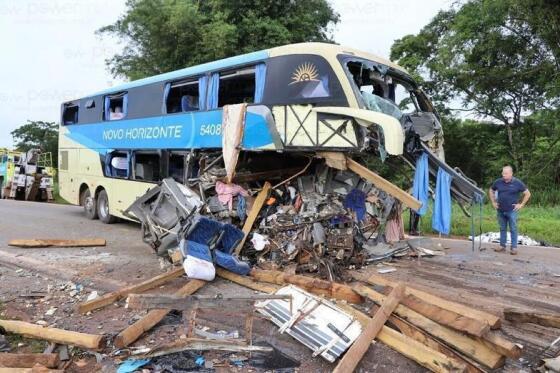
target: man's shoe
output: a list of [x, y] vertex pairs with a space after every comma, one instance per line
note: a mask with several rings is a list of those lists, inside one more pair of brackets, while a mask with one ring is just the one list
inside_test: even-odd
[[513, 248], [510, 250], [510, 255], [517, 255], [517, 250]]
[[502, 247], [498, 248], [494, 248], [494, 251], [500, 253], [498, 252], [503, 252], [507, 249], [505, 247]]

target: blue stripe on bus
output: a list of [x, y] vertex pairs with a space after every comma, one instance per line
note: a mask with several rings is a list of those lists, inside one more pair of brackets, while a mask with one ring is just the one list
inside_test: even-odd
[[248, 64], [252, 62], [261, 61], [269, 57], [268, 51], [264, 50], [210, 62], [158, 75], [137, 80], [104, 90], [88, 96], [86, 97], [91, 97], [99, 95], [104, 95], [154, 83], [178, 79], [187, 76], [196, 75], [239, 65]]
[[[146, 118], [102, 122], [93, 124], [73, 125], [67, 126], [68, 132], [66, 136], [86, 147], [103, 153], [108, 149], [187, 149], [222, 148], [221, 124], [222, 118], [222, 109], [205, 112], [195, 112]], [[264, 116], [255, 113], [247, 112], [242, 147], [247, 150], [256, 149], [273, 144], [273, 139]]]

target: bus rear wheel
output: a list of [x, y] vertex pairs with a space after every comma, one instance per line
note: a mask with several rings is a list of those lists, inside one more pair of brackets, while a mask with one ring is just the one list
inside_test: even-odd
[[82, 192], [81, 201], [84, 208], [84, 211], [87, 218], [91, 220], [97, 219], [98, 217], [97, 205], [95, 200], [91, 194], [89, 188], [87, 189], [86, 189]]
[[111, 224], [117, 222], [117, 218], [109, 213], [109, 201], [108, 196], [105, 190], [101, 190], [97, 197], [97, 209], [99, 218], [103, 223], [107, 224]]

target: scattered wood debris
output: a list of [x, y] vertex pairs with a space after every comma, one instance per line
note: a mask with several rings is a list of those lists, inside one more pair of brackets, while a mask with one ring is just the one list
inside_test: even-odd
[[8, 245], [23, 248], [30, 248], [65, 247], [97, 247], [106, 245], [106, 239], [95, 238], [93, 239], [78, 239], [74, 240], [56, 239], [16, 239], [8, 241]]

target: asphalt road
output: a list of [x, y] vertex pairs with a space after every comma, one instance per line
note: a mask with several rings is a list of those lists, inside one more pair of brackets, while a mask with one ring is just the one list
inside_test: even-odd
[[[9, 261], [13, 264], [22, 265], [40, 272], [59, 271], [61, 267], [65, 270], [57, 274], [62, 278], [79, 276], [99, 279], [97, 287], [107, 291], [121, 283], [134, 282], [139, 278], [151, 277], [161, 272], [159, 260], [148, 246], [141, 241], [139, 225], [131, 222], [124, 222], [108, 225], [96, 220], [90, 220], [85, 217], [81, 207], [77, 206], [6, 200], [0, 200], [0, 251], [2, 255], [2, 261]], [[107, 241], [106, 247], [76, 248], [49, 248], [25, 249], [10, 247], [6, 244], [12, 239], [33, 239], [35, 238], [67, 239], [102, 238]]]

